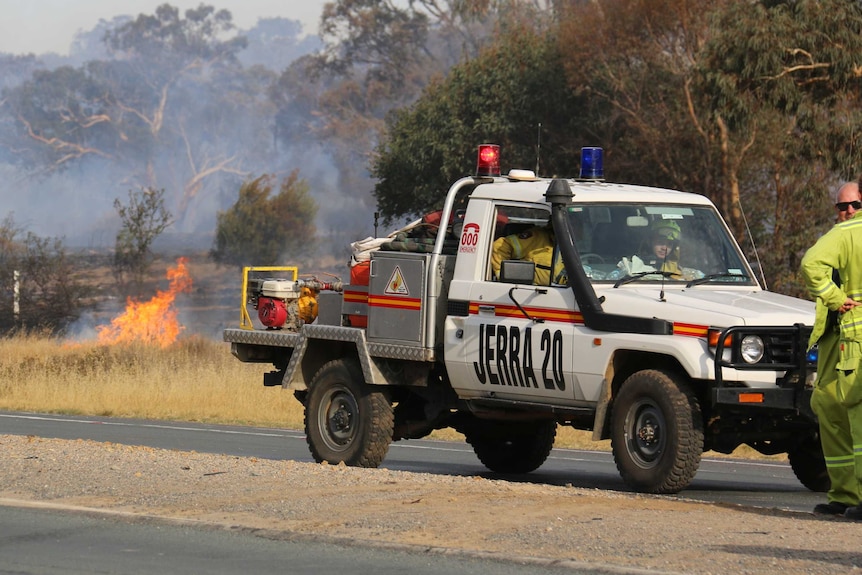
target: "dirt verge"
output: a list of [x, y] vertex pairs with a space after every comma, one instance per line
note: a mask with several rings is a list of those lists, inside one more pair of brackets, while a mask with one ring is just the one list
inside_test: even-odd
[[379, 545], [416, 546], [424, 551], [459, 552], [635, 570], [706, 574], [761, 573], [768, 569], [787, 574], [840, 574], [862, 567], [862, 553], [858, 552], [862, 525], [841, 519], [825, 519], [809, 514], [760, 511], [650, 496], [565, 487], [375, 469], [365, 469], [164, 450], [87, 441], [69, 441], [0, 434], [0, 505], [20, 505], [33, 502], [107, 511], [129, 518], [155, 516], [174, 521], [193, 521], [220, 528], [243, 529], [274, 538], [312, 537]]

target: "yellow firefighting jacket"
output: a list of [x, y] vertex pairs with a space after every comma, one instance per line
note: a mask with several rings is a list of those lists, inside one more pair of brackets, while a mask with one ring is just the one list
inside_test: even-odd
[[[502, 237], [494, 241], [492, 256], [492, 267], [495, 275], [499, 277], [501, 262], [505, 260], [515, 259], [533, 261], [536, 265], [534, 280], [535, 285], [549, 285], [554, 241], [552, 233], [549, 229], [542, 227], [534, 227], [519, 234]], [[558, 257], [553, 266], [555, 283], [565, 283], [565, 271], [561, 262]]]
[[[817, 305], [814, 327], [809, 342], [809, 347], [817, 342], [825, 330], [827, 321], [827, 309], [834, 311], [839, 309], [848, 297], [856, 301], [862, 302], [862, 212], [857, 212], [853, 217], [836, 225], [816, 242], [805, 254], [801, 263], [801, 271], [805, 279], [809, 293], [824, 305]], [[858, 306], [839, 316], [838, 321], [842, 339], [862, 343], [862, 306]], [[840, 288], [832, 279], [833, 268], [838, 272], [841, 283]]]

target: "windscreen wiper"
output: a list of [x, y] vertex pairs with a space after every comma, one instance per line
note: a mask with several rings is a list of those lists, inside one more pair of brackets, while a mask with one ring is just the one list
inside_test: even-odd
[[742, 278], [746, 280], [750, 279], [749, 275], [737, 273], [724, 272], [722, 273], [715, 273], [707, 275], [703, 277], [694, 279], [688, 282], [685, 287], [688, 288], [708, 282], [714, 279], [725, 277], [734, 278]]
[[657, 270], [653, 271], [646, 271], [628, 275], [621, 278], [613, 285], [614, 289], [621, 286], [640, 279], [649, 275], [659, 275], [666, 278], [670, 278], [678, 274], [674, 272], [666, 271], [660, 271]]

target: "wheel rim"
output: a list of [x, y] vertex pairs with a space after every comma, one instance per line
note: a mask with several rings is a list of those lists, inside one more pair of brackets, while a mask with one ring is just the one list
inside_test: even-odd
[[343, 386], [335, 386], [327, 392], [323, 399], [318, 415], [318, 426], [322, 433], [322, 438], [327, 447], [334, 451], [344, 451], [349, 447], [356, 435], [359, 409], [356, 399], [352, 393]]
[[627, 413], [626, 422], [626, 447], [632, 460], [639, 466], [646, 469], [656, 467], [665, 449], [666, 442], [665, 425], [665, 420], [661, 411], [652, 401], [642, 400], [635, 403]]

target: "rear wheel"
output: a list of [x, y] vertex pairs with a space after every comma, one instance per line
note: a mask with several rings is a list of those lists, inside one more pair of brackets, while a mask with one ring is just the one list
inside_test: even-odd
[[789, 463], [795, 475], [804, 486], [813, 492], [828, 492], [831, 487], [831, 482], [827, 470], [819, 436], [815, 435], [804, 440], [788, 452]]
[[356, 361], [341, 359], [327, 362], [313, 378], [306, 402], [305, 413], [305, 433], [310, 452], [316, 461], [362, 467], [377, 467], [385, 459], [392, 436], [394, 419], [392, 406], [384, 394], [365, 384], [361, 369]]
[[490, 470], [499, 473], [528, 473], [540, 467], [547, 458], [553, 446], [556, 434], [556, 421], [546, 421], [523, 423], [505, 423], [485, 421], [479, 422], [465, 433], [466, 440], [473, 448], [480, 461]]
[[623, 479], [636, 490], [649, 493], [677, 493], [689, 485], [698, 468], [703, 449], [703, 428], [700, 407], [691, 390], [668, 373], [655, 370], [646, 370], [632, 374], [624, 383], [613, 401], [611, 427], [612, 448], [616, 465]]

